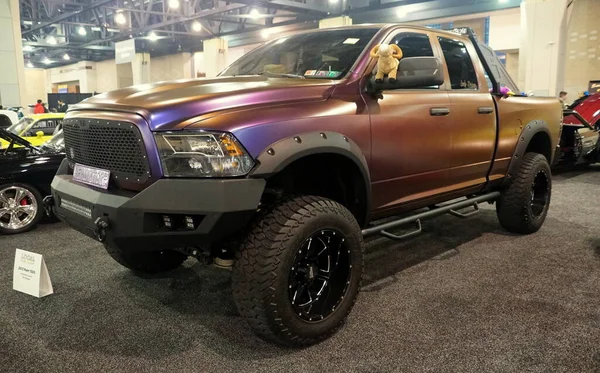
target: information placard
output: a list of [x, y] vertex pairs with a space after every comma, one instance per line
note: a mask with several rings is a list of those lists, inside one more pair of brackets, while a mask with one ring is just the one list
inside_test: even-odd
[[19, 249], [16, 249], [13, 276], [13, 289], [36, 297], [43, 297], [53, 293], [53, 289], [49, 274], [44, 260], [41, 254], [34, 253]]

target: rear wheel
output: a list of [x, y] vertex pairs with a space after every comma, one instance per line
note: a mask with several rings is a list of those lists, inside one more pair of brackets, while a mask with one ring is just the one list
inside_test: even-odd
[[176, 269], [186, 260], [188, 256], [180, 252], [171, 250], [159, 251], [133, 251], [135, 252], [124, 251], [112, 245], [105, 244], [105, 248], [109, 255], [120, 264], [129, 269], [135, 272], [153, 274], [151, 273], [160, 273]]
[[233, 296], [240, 313], [260, 336], [270, 341], [293, 347], [305, 346], [320, 342], [334, 334], [344, 323], [356, 299], [363, 273], [363, 259], [362, 238], [359, 226], [352, 214], [344, 207], [336, 202], [320, 197], [301, 196], [285, 198], [262, 213], [236, 253], [233, 270]]
[[44, 212], [42, 201], [42, 197], [38, 190], [32, 186], [25, 184], [16, 183], [0, 185], [0, 233], [7, 234], [15, 234], [24, 232], [34, 228], [43, 216]]
[[544, 222], [547, 215], [551, 197], [552, 181], [550, 168], [547, 160], [543, 155], [536, 153], [526, 153], [523, 159], [519, 170], [509, 186], [503, 193], [497, 203], [497, 215], [502, 226], [510, 232], [526, 234], [533, 233], [539, 230]]

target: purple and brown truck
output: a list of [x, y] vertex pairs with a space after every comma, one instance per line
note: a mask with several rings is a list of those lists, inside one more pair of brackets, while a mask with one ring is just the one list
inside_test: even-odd
[[[101, 242], [116, 261], [135, 272], [173, 271], [190, 256], [212, 255], [217, 263], [232, 265], [232, 291], [239, 312], [262, 338], [289, 346], [306, 346], [326, 339], [341, 327], [355, 302], [363, 273], [363, 237], [380, 235], [399, 241], [420, 232], [422, 219], [448, 213], [463, 219], [477, 212], [480, 202], [495, 203], [500, 223], [507, 231], [525, 234], [536, 232], [545, 220], [551, 198], [551, 165], [561, 130], [562, 109], [558, 99], [502, 95], [507, 89], [520, 92], [490, 48], [479, 43], [468, 28], [452, 32], [402, 25], [363, 25], [306, 32], [271, 41], [239, 59], [216, 78], [185, 80], [135, 86], [95, 96], [70, 109], [63, 123], [67, 156], [52, 183], [52, 194], [45, 201], [66, 224]], [[395, 44], [403, 50], [395, 82], [374, 80], [377, 61], [368, 52], [378, 44]], [[405, 234], [397, 232], [401, 227], [414, 229]]]

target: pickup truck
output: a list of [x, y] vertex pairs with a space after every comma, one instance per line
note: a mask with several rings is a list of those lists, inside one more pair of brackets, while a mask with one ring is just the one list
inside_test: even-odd
[[[550, 168], [561, 131], [562, 107], [557, 99], [507, 95], [519, 91], [491, 49], [479, 43], [469, 28], [452, 32], [402, 25], [362, 25], [304, 32], [270, 41], [239, 59], [215, 78], [184, 80], [135, 86], [95, 96], [71, 108], [63, 121], [66, 157], [52, 183], [52, 194], [45, 201], [64, 222], [102, 243], [114, 260], [133, 271], [151, 273], [174, 270], [189, 257], [212, 257], [219, 266], [232, 265], [232, 294], [239, 311], [258, 335], [270, 341], [296, 347], [314, 344], [334, 334], [343, 325], [357, 297], [364, 269], [363, 238], [378, 235], [399, 241], [420, 232], [423, 219], [447, 213], [463, 218], [478, 212], [479, 203], [495, 203], [500, 224], [510, 232], [530, 234], [541, 228], [550, 204], [552, 180]], [[396, 44], [403, 52], [395, 79], [375, 80], [377, 60], [368, 53], [379, 44]]]

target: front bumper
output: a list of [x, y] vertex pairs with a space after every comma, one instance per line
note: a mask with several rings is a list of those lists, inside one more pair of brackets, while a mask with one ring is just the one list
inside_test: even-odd
[[[173, 249], [215, 242], [230, 237], [245, 227], [257, 209], [265, 186], [265, 179], [253, 179], [206, 180], [198, 179], [160, 179], [139, 193], [120, 191], [103, 191], [73, 181], [71, 175], [60, 171], [66, 169], [64, 162], [52, 183], [53, 211], [57, 217], [77, 230], [93, 238], [127, 251], [147, 251]], [[188, 227], [185, 221], [190, 218], [193, 220], [193, 228]], [[165, 227], [165, 215], [171, 222], [171, 227]]]

